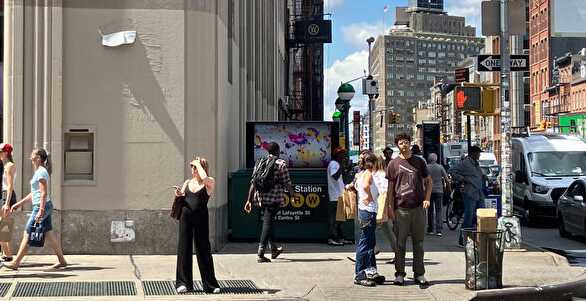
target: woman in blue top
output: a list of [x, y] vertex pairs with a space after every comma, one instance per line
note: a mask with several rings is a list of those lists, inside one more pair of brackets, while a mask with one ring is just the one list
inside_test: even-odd
[[50, 197], [49, 188], [49, 174], [46, 167], [48, 164], [48, 155], [45, 149], [34, 149], [31, 155], [32, 164], [35, 170], [34, 174], [30, 182], [31, 186], [31, 192], [24, 198], [12, 206], [11, 211], [14, 211], [26, 202], [31, 201], [33, 206], [31, 214], [26, 226], [22, 241], [16, 258], [13, 262], [4, 264], [5, 267], [14, 270], [18, 269], [28, 249], [28, 240], [34, 224], [40, 225], [45, 230], [45, 240], [52, 249], [57, 257], [59, 262], [50, 267], [53, 269], [59, 269], [67, 266], [61, 247], [52, 230], [51, 214], [53, 207]]

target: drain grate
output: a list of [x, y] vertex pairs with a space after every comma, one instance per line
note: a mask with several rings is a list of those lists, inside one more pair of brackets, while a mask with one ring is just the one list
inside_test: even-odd
[[18, 282], [12, 297], [75, 297], [100, 296], [136, 296], [137, 292], [134, 282], [128, 281], [111, 281], [107, 282]]
[[11, 283], [0, 283], [0, 297], [4, 298], [8, 292], [11, 286]]
[[[244, 294], [262, 294], [264, 291], [258, 288], [254, 282], [250, 280], [224, 280], [222, 281], [218, 281], [221, 289], [221, 294], [243, 295]], [[143, 285], [145, 296], [160, 296], [177, 295], [174, 281], [142, 281]], [[194, 292], [187, 293], [189, 295], [201, 295], [205, 294], [202, 287], [201, 281], [194, 281]]]

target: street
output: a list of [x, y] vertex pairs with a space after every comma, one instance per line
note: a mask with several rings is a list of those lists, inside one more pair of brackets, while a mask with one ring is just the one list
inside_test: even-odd
[[548, 250], [566, 257], [571, 266], [582, 267], [586, 267], [586, 238], [575, 236], [569, 239], [560, 237], [557, 227], [533, 227], [523, 226], [522, 231], [523, 239], [525, 243]]

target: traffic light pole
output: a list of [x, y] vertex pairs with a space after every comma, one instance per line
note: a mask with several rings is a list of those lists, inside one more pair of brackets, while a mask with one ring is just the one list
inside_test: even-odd
[[512, 179], [513, 181], [511, 154], [511, 108], [509, 95], [510, 79], [509, 24], [509, 0], [501, 0], [501, 26], [500, 41], [501, 65], [501, 79], [500, 83], [501, 101], [501, 179], [501, 196], [503, 216], [499, 221], [499, 228], [506, 232], [505, 248], [521, 248], [521, 233], [518, 219], [513, 216], [512, 204], [513, 200]]

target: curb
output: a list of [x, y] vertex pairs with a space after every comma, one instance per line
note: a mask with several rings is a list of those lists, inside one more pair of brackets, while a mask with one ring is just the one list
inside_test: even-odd
[[562, 264], [564, 264], [570, 266], [569, 262], [566, 257], [543, 248], [530, 243], [524, 241], [524, 242], [521, 243], [529, 247], [540, 251], [548, 254], [552, 259], [556, 266], [558, 266]]
[[475, 301], [486, 300], [513, 301], [520, 301], [559, 300], [571, 300], [575, 297], [586, 297], [586, 274], [583, 274], [581, 279], [574, 281], [551, 285], [547, 285], [535, 287], [527, 287], [511, 288], [495, 290], [489, 290], [478, 292], [475, 295], [471, 300]]

